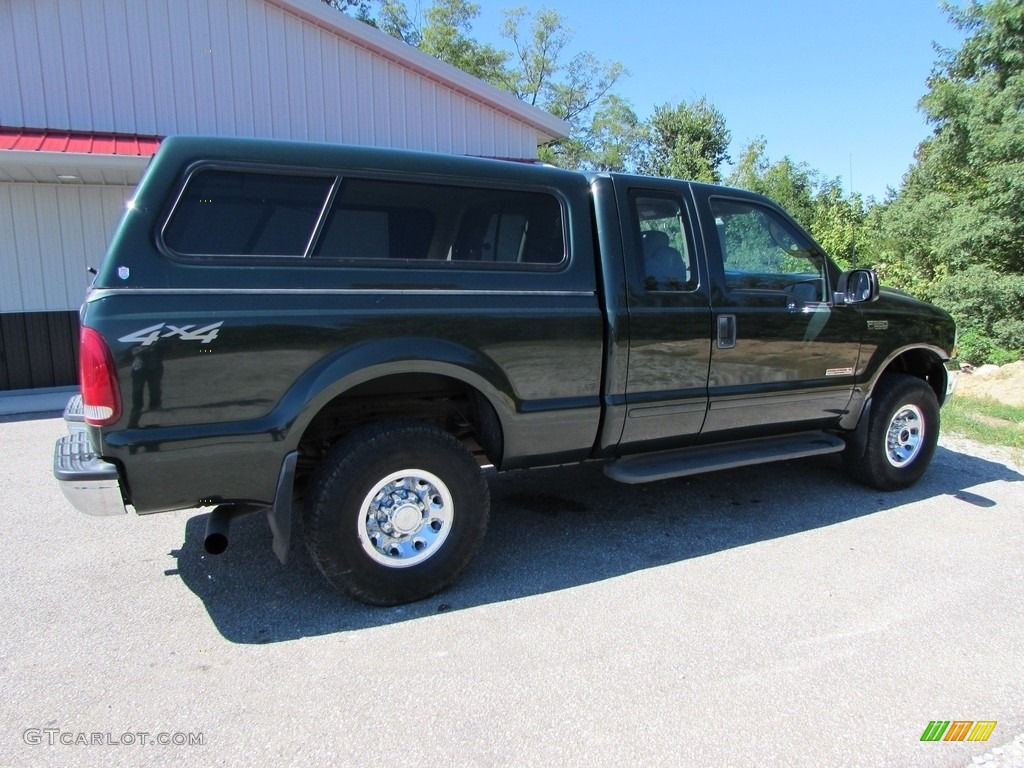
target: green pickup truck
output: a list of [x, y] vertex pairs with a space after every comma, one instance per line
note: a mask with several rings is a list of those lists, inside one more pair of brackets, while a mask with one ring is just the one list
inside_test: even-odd
[[55, 446], [54, 473], [71, 504], [90, 515], [211, 507], [205, 547], [222, 552], [233, 516], [264, 511], [283, 563], [297, 516], [308, 551], [327, 579], [357, 599], [381, 606], [421, 599], [451, 584], [479, 548], [490, 514], [486, 473], [595, 460], [618, 482], [639, 483], [775, 460], [839, 452], [854, 479], [880, 489], [903, 489], [924, 474], [937, 444], [940, 407], [956, 384], [955, 327], [947, 312], [908, 296], [880, 289], [874, 271], [841, 271], [803, 229], [772, 201], [746, 191], [692, 182], [605, 173], [578, 173], [535, 164], [344, 146], [243, 139], [172, 137], [163, 142], [129, 204], [81, 311], [81, 396], [68, 405], [68, 434]]

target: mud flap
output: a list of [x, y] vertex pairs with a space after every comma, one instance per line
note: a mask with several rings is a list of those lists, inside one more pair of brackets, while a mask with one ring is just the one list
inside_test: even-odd
[[859, 422], [854, 430], [846, 435], [846, 441], [851, 450], [851, 455], [859, 458], [864, 456], [867, 445], [867, 436], [871, 418], [872, 398], [868, 398], [862, 410]]
[[267, 509], [267, 519], [273, 535], [273, 551], [282, 565], [286, 564], [290, 540], [293, 514], [292, 505], [292, 498], [298, 453], [294, 451], [285, 456], [278, 479], [273, 506]]

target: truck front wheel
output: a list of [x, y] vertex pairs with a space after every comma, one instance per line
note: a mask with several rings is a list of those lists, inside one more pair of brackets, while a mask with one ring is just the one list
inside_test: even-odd
[[882, 490], [898, 490], [908, 487], [917, 481], [928, 468], [936, 447], [939, 430], [939, 406], [934, 392], [926, 382], [914, 376], [903, 374], [887, 374], [877, 385], [868, 419], [867, 428], [862, 437], [851, 436], [844, 454], [845, 466], [855, 479], [869, 486]]
[[489, 489], [474, 456], [455, 437], [435, 427], [413, 422], [388, 422], [355, 429], [329, 452], [312, 484], [303, 514], [305, 542], [315, 563], [330, 582], [358, 600], [375, 605], [397, 605], [431, 596], [452, 583], [469, 563], [483, 539], [489, 517]]

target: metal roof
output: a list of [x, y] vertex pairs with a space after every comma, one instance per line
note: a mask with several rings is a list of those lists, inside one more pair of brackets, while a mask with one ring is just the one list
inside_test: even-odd
[[122, 156], [151, 157], [159, 147], [162, 137], [111, 133], [0, 126], [0, 149], [33, 152], [69, 153]]

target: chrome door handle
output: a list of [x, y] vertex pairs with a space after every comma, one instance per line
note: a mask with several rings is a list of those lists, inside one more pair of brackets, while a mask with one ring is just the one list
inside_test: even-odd
[[736, 316], [731, 314], [719, 314], [717, 320], [717, 347], [720, 349], [730, 349], [736, 347], [737, 335], [737, 327]]

